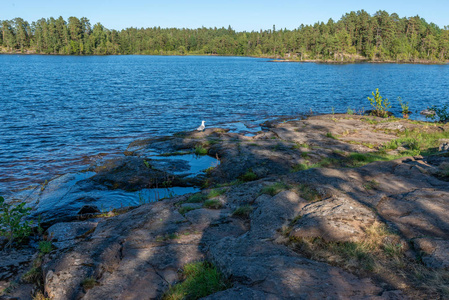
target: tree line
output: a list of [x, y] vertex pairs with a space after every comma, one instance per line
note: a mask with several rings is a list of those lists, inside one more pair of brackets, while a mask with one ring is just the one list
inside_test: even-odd
[[435, 23], [428, 23], [420, 16], [400, 18], [396, 13], [390, 14], [385, 11], [379, 11], [372, 15], [362, 10], [344, 14], [338, 22], [329, 19], [327, 23], [319, 22], [312, 25], [301, 25], [293, 30], [282, 29], [276, 30], [275, 26], [268, 30], [237, 32], [231, 28], [207, 28], [187, 29], [154, 27], [150, 28], [128, 28], [121, 30], [111, 30], [98, 23], [92, 26], [88, 18], [69, 17], [67, 21], [62, 18], [43, 18], [31, 23], [20, 18], [0, 21], [0, 44], [4, 52], [33, 52], [43, 54], [82, 55], [137, 54], [166, 55], [176, 55], [193, 54], [282, 57], [300, 60], [310, 60], [314, 59], [343, 61], [359, 59], [409, 61], [444, 61], [449, 59], [449, 27], [439, 28]]

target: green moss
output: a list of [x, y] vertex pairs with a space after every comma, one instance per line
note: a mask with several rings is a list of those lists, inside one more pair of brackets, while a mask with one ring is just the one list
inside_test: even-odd
[[181, 283], [171, 286], [161, 299], [168, 300], [195, 299], [202, 298], [222, 290], [229, 288], [229, 284], [222, 274], [211, 263], [205, 262], [198, 262], [185, 265], [182, 271], [182, 275], [185, 279]]

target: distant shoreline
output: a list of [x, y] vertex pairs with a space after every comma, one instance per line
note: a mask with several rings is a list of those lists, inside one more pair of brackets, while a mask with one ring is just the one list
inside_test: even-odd
[[447, 61], [437, 61], [427, 60], [407, 61], [383, 60], [356, 59], [344, 61], [316, 59], [292, 60], [292, 59], [276, 57], [272, 56], [251, 56], [253, 55], [245, 56], [232, 55], [212, 54], [108, 54], [104, 55], [100, 54], [78, 55], [68, 54], [52, 54], [38, 53], [34, 51], [27, 50], [26, 52], [15, 51], [1, 52], [0, 51], [0, 55], [31, 55], [54, 56], [71, 56], [75, 57], [94, 56], [128, 56], [132, 55], [145, 56], [208, 56], [231, 57], [239, 57], [260, 58], [269, 59], [273, 62], [290, 63], [311, 63], [334, 64], [359, 64], [363, 63], [386, 64], [413, 64], [436, 65], [444, 65], [449, 64], [449, 60]]

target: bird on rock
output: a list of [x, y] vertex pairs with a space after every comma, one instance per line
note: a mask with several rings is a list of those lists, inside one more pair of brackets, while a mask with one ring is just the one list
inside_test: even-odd
[[197, 128], [197, 131], [204, 131], [205, 127], [205, 121], [203, 120], [201, 125]]

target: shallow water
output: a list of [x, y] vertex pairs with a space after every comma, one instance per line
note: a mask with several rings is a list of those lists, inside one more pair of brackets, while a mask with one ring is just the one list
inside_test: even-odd
[[263, 59], [231, 57], [102, 56], [68, 56], [0, 55], [0, 171], [0, 195], [7, 195], [33, 184], [41, 184], [57, 175], [82, 170], [115, 156], [120, 156], [130, 142], [138, 138], [171, 134], [175, 132], [196, 129], [204, 119], [209, 127], [226, 125], [251, 136], [249, 128], [273, 117], [302, 114], [312, 111], [318, 113], [343, 112], [349, 107], [357, 110], [370, 107], [366, 98], [376, 88], [393, 102], [393, 112], [398, 113], [400, 108], [396, 100], [398, 96], [410, 102], [411, 118], [420, 117], [416, 112], [433, 104], [442, 105], [449, 101], [449, 65], [361, 64], [335, 65], [307, 63], [276, 63]]

